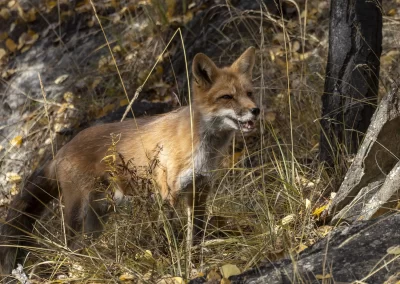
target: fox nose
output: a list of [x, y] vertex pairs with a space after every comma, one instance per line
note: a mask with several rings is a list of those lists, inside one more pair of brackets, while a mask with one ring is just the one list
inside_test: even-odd
[[258, 108], [253, 108], [250, 110], [251, 112], [254, 116], [258, 116], [260, 113], [260, 109]]

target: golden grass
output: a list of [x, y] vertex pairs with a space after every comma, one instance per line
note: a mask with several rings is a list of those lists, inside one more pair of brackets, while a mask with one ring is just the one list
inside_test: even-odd
[[[259, 103], [264, 106], [258, 134], [249, 138], [237, 134], [229, 162], [224, 169], [219, 169], [220, 175], [209, 198], [207, 225], [202, 242], [190, 250], [192, 267], [188, 267], [188, 253], [185, 248], [186, 217], [182, 208], [169, 208], [161, 202], [151, 184], [146, 184], [122, 206], [116, 207], [101, 237], [90, 241], [90, 245], [81, 253], [72, 252], [65, 245], [61, 208], [55, 204], [48, 211], [42, 221], [37, 223], [32, 236], [39, 242], [38, 247], [32, 248], [23, 266], [32, 279], [46, 279], [47, 283], [59, 282], [103, 283], [125, 281], [136, 283], [154, 283], [167, 275], [181, 276], [187, 279], [227, 263], [235, 264], [242, 270], [284, 257], [295, 259], [298, 252], [311, 245], [323, 236], [317, 229], [317, 219], [312, 213], [321, 201], [321, 196], [331, 182], [316, 160], [319, 133], [320, 99], [323, 89], [323, 77], [327, 48], [315, 40], [315, 33], [307, 34], [307, 13], [296, 23], [271, 15], [264, 7], [259, 11], [243, 12], [229, 6], [229, 16], [225, 25], [235, 26], [241, 22], [250, 25], [257, 23], [262, 33], [256, 33], [242, 40], [259, 47], [254, 86], [259, 93]], [[124, 93], [128, 96], [118, 64], [108, 41], [106, 41]], [[152, 60], [153, 67], [138, 90], [144, 87], [162, 54]], [[300, 50], [292, 49], [296, 40], [302, 44]], [[176, 219], [171, 220], [168, 213], [172, 210], [176, 211]], [[300, 15], [307, 7], [307, 0], [305, 7], [295, 6]], [[318, 52], [305, 52], [305, 45], [314, 48]], [[179, 33], [184, 44], [180, 30], [173, 35]]]

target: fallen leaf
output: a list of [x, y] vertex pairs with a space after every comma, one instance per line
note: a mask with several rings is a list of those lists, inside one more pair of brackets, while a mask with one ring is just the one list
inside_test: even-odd
[[393, 246], [388, 248], [387, 251], [388, 254], [399, 255], [400, 253], [400, 247], [398, 244], [397, 246]]
[[4, 32], [0, 33], [0, 42], [8, 38], [8, 33], [7, 32]]
[[129, 101], [128, 103], [128, 99], [125, 98], [125, 99], [120, 100], [119, 104], [121, 107], [124, 106], [128, 105]]
[[68, 91], [69, 92], [65, 92], [63, 96], [64, 100], [68, 103], [72, 103], [75, 97], [75, 96], [72, 92]]
[[3, 7], [0, 11], [0, 17], [1, 17], [6, 20], [8, 20], [10, 18], [11, 14], [9, 10], [10, 9], [4, 8]]
[[112, 51], [115, 53], [121, 52], [121, 50], [122, 50], [120, 45], [117, 45], [113, 47]]
[[297, 41], [293, 41], [292, 46], [292, 52], [297, 52], [300, 48], [301, 47], [300, 42], [296, 40]]
[[18, 13], [19, 17], [24, 20], [26, 20], [25, 12], [24, 11], [18, 2], [17, 8], [16, 6]]
[[298, 254], [308, 248], [309, 247], [304, 244], [302, 243], [301, 242], [296, 250], [296, 254], [297, 252]]
[[269, 53], [271, 60], [271, 61], [275, 61], [275, 55], [273, 51], [271, 50], [270, 49]]
[[311, 55], [311, 52], [307, 52], [299, 54], [299, 60], [302, 60], [300, 61], [308, 59]]
[[57, 0], [49, 0], [51, 1], [46, 1], [46, 7], [48, 12], [49, 12], [55, 7], [58, 5]]
[[24, 45], [26, 41], [29, 36], [28, 34], [24, 32], [25, 33], [22, 33], [18, 40], [18, 44], [17, 49], [20, 50]]
[[27, 39], [26, 44], [28, 44], [32, 45], [38, 40], [39, 36], [39, 34], [34, 31], [30, 29], [29, 31], [28, 29], [28, 32], [29, 38]]
[[120, 281], [129, 281], [137, 279], [138, 278], [134, 276], [134, 275], [126, 273], [122, 274], [119, 278]]
[[311, 201], [309, 199], [305, 199], [305, 205], [306, 209], [309, 209], [311, 206]]
[[387, 13], [388, 16], [395, 16], [397, 12], [397, 10], [393, 8], [394, 9], [390, 9]]
[[9, 69], [7, 70], [3, 72], [2, 72], [1, 76], [3, 79], [7, 79], [11, 76], [16, 73], [16, 69]]
[[21, 176], [16, 173], [11, 172], [7, 172], [9, 173], [6, 173], [6, 179], [10, 182], [14, 183], [18, 183], [21, 182], [22, 179]]
[[14, 0], [12, 0], [8, 2], [8, 6], [9, 8], [13, 7], [16, 3], [16, 1]]
[[17, 50], [17, 46], [15, 42], [11, 39], [9, 37], [6, 41], [6, 44], [5, 42], [7, 49], [8, 47], [9, 51], [14, 52]]
[[10, 194], [13, 196], [17, 194], [18, 194], [19, 190], [19, 188], [18, 188], [16, 183], [14, 183], [11, 188], [10, 190]]
[[36, 19], [36, 15], [37, 11], [36, 8], [31, 8], [25, 15], [27, 23], [28, 22], [34, 22]]
[[295, 220], [295, 216], [296, 218], [295, 214], [291, 214], [287, 216], [285, 216], [282, 220], [282, 222], [281, 220], [283, 226], [293, 223]]
[[237, 275], [241, 273], [240, 269], [235, 265], [229, 264], [225, 264], [227, 265], [223, 265], [220, 269], [221, 275], [222, 273], [223, 278], [229, 278], [230, 276]]
[[315, 275], [315, 278], [319, 280], [330, 279], [332, 277], [329, 273], [324, 275], [319, 274]]
[[19, 135], [15, 137], [10, 141], [10, 144], [13, 146], [17, 146], [17, 147], [21, 146], [21, 145], [23, 141], [23, 137]]
[[29, 50], [32, 46], [33, 45], [26, 45], [19, 51], [22, 53], [24, 53]]
[[0, 60], [7, 55], [7, 54], [6, 50], [5, 50], [1, 48], [0, 49]]
[[68, 74], [65, 74], [60, 76], [53, 82], [58, 85], [59, 84], [63, 83], [69, 76]]

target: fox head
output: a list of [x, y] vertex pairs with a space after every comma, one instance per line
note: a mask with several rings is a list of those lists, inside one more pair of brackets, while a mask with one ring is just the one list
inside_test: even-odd
[[192, 64], [194, 101], [196, 109], [201, 113], [202, 117], [212, 129], [225, 130], [236, 130], [246, 132], [252, 131], [255, 127], [255, 122], [260, 112], [254, 100], [252, 82], [252, 72], [255, 61], [255, 51], [254, 47], [249, 47], [230, 67], [218, 68], [212, 60], [204, 54], [200, 53], [195, 56]]

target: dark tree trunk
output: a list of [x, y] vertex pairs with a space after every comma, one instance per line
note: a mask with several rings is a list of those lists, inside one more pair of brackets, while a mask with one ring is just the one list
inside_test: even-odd
[[359, 145], [370, 123], [371, 117], [376, 109], [379, 79], [379, 74], [382, 37], [382, 16], [380, 8], [381, 0], [374, 1], [364, 0], [332, 0], [330, 13], [329, 50], [324, 90], [322, 98], [322, 109], [320, 149], [320, 162], [326, 162], [328, 166], [341, 165], [343, 155], [356, 153]]

